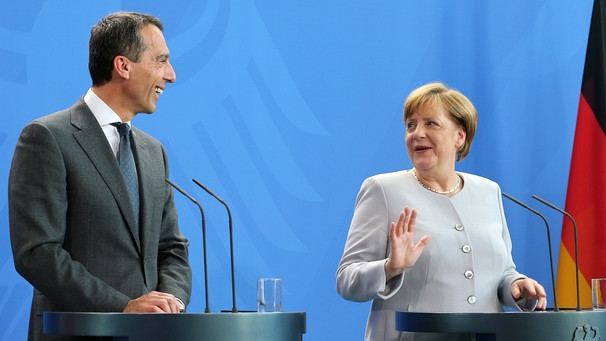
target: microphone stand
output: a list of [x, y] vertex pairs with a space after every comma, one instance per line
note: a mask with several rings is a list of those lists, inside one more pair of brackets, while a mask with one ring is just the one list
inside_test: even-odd
[[527, 209], [533, 213], [541, 217], [545, 224], [546, 228], [549, 247], [550, 266], [551, 272], [551, 278], [552, 286], [554, 301], [554, 311], [559, 311], [557, 303], [557, 299], [554, 275], [553, 260], [553, 256], [551, 243], [551, 239], [550, 228], [548, 222], [544, 216], [539, 212], [533, 209], [527, 205], [520, 201], [503, 192], [502, 191], [502, 195], [521, 206]]
[[232, 313], [237, 313], [238, 311], [236, 304], [235, 278], [234, 254], [233, 239], [233, 226], [231, 213], [229, 207], [225, 201], [218, 196], [212, 191], [207, 187], [196, 179], [191, 179], [195, 183], [216, 199], [225, 206], [228, 215], [229, 225], [230, 252], [231, 264], [231, 275], [232, 297]]
[[209, 314], [211, 311], [209, 305], [208, 282], [207, 266], [206, 237], [206, 233], [205, 218], [202, 206], [198, 203], [199, 202], [187, 193], [181, 188], [169, 179], [165, 178], [166, 182], [196, 204], [199, 208], [201, 216], [203, 237], [203, 251], [204, 273], [205, 299], [205, 304], [206, 304], [204, 312]]
[[548, 206], [566, 216], [573, 222], [574, 238], [575, 263], [576, 287], [576, 293], [577, 305], [576, 310], [581, 312], [580, 297], [579, 274], [578, 255], [578, 249], [577, 226], [575, 221], [573, 217], [567, 212], [559, 208], [553, 204], [535, 195], [532, 195], [533, 198]]

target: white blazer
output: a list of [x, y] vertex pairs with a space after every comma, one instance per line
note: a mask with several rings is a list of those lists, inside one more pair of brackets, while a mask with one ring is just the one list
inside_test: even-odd
[[[494, 182], [472, 174], [458, 173], [464, 181], [464, 188], [451, 198], [424, 189], [407, 170], [370, 177], [364, 181], [357, 197], [355, 209], [341, 261], [338, 268], [336, 279], [338, 292], [344, 299], [360, 302], [373, 300], [367, 324], [365, 340], [409, 340], [432, 339], [429, 334], [400, 333], [395, 330], [395, 311], [428, 312], [503, 312], [503, 306], [519, 309], [510, 292], [510, 286], [513, 281], [526, 276], [517, 272], [511, 254], [511, 242], [502, 205], [500, 187]], [[386, 284], [384, 266], [389, 253], [389, 229], [391, 222], [396, 221], [406, 205], [418, 211], [415, 228], [415, 241], [427, 234], [433, 236], [415, 266]], [[537, 301], [527, 302], [524, 308], [533, 309]]]

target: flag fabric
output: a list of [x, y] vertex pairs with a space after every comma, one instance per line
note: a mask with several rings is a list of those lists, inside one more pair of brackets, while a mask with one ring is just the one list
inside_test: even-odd
[[575, 242], [573, 225], [569, 218], [564, 218], [558, 265], [556, 292], [558, 305], [563, 308], [577, 307], [576, 282], [576, 267], [578, 263], [579, 273], [580, 303], [582, 308], [592, 307], [591, 292], [591, 278], [606, 278], [606, 101], [606, 16], [605, 8], [606, 0], [594, 0], [592, 16], [590, 26], [573, 147], [565, 209], [576, 220], [578, 236], [578, 260], [575, 256]]

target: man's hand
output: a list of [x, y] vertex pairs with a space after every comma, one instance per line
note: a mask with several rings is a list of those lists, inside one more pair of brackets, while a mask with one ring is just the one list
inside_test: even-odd
[[156, 291], [152, 291], [138, 298], [129, 301], [123, 312], [126, 313], [178, 313], [182, 311], [178, 299], [173, 295]]

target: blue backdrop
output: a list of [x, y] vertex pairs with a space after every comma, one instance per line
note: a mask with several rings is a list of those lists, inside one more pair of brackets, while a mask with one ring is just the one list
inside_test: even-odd
[[[364, 177], [410, 167], [403, 140], [402, 103], [412, 88], [437, 79], [464, 92], [480, 111], [478, 132], [469, 157], [457, 168], [499, 181], [503, 190], [543, 211], [553, 227], [553, 247], [557, 252], [562, 217], [529, 198], [534, 193], [559, 205], [564, 205], [592, 0], [439, 1], [298, 1], [286, 0], [88, 1], [0, 0], [0, 180], [0, 192], [5, 193], [14, 145], [23, 126], [36, 117], [70, 106], [91, 86], [87, 68], [89, 28], [107, 13], [122, 9], [151, 13], [162, 18], [178, 81], [164, 92], [154, 115], [138, 115], [133, 123], [161, 140], [168, 149], [173, 180], [197, 198], [205, 208], [208, 230], [208, 259], [210, 307], [214, 312], [231, 308], [228, 224], [225, 208], [190, 181], [194, 177], [209, 186], [230, 205], [233, 214], [238, 309], [255, 310], [255, 279], [262, 276], [280, 276], [284, 282], [284, 311], [307, 311], [307, 340], [361, 340], [369, 304], [344, 301], [335, 291], [335, 271], [344, 246], [356, 194]], [[4, 193], [0, 198], [0, 340], [25, 340], [32, 287], [14, 271], [9, 241], [7, 199]], [[540, 219], [508, 202], [504, 203], [514, 245], [514, 256], [519, 270], [541, 281], [551, 294], [545, 227]], [[191, 312], [203, 312], [204, 298], [200, 217], [197, 207], [177, 193], [181, 228], [190, 240], [194, 282]]]

